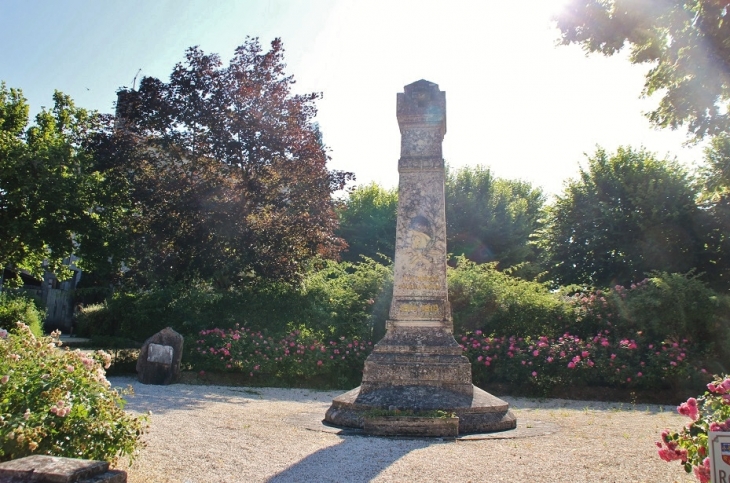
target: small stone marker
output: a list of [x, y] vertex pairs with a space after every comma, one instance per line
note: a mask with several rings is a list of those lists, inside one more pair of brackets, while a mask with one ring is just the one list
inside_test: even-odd
[[136, 367], [139, 381], [144, 384], [168, 385], [175, 382], [179, 379], [183, 345], [183, 336], [168, 327], [147, 339], [141, 349]]
[[119, 470], [109, 470], [109, 463], [104, 461], [78, 459], [40, 455], [33, 455], [22, 458], [0, 463], [0, 482], [9, 483], [126, 483], [127, 475], [125, 471]]

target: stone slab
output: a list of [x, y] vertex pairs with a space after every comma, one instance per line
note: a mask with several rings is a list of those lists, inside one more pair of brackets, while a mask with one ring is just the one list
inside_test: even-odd
[[32, 455], [26, 457], [0, 463], [0, 482], [7, 483], [127, 483], [127, 473], [120, 470], [109, 470], [109, 463], [104, 461], [89, 460], [41, 455]]
[[459, 417], [447, 418], [437, 418], [398, 416], [385, 416], [383, 417], [365, 417], [363, 429], [365, 433], [369, 435], [380, 436], [404, 436], [427, 437], [454, 437], [458, 436], [459, 428]]
[[[529, 414], [523, 414], [519, 420], [516, 428], [506, 431], [500, 431], [485, 433], [474, 433], [458, 435], [454, 440], [467, 441], [513, 439], [532, 438], [558, 433], [562, 430], [557, 424], [539, 419], [532, 419]], [[310, 431], [322, 432], [347, 437], [353, 436], [368, 437], [377, 437], [371, 435], [367, 435], [363, 429], [359, 428], [335, 426], [322, 419], [322, 410], [313, 410], [308, 412], [296, 413], [284, 419], [294, 428], [299, 428]], [[392, 437], [399, 439], [420, 439], [424, 437]]]
[[517, 421], [514, 415], [509, 409], [508, 403], [479, 388], [473, 386], [473, 395], [469, 396], [434, 387], [416, 386], [395, 386], [361, 395], [359, 387], [335, 398], [325, 416], [325, 421], [334, 425], [353, 428], [364, 428], [367, 412], [374, 410], [412, 410], [416, 411], [441, 410], [455, 413], [459, 418], [459, 434], [481, 433], [510, 430], [517, 427]]

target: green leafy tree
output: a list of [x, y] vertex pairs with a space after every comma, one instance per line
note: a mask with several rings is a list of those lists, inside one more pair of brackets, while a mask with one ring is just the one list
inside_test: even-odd
[[700, 248], [694, 225], [698, 210], [695, 200], [697, 192], [686, 172], [674, 161], [658, 159], [648, 151], [620, 147], [614, 155], [599, 148], [593, 156], [588, 158], [588, 169], [581, 169], [579, 179], [569, 181], [563, 193], [548, 210], [546, 226], [539, 235], [539, 243], [544, 251], [547, 267], [556, 284], [587, 284], [599, 287], [641, 280], [652, 270], [671, 272], [685, 272], [697, 266]]
[[7, 89], [4, 83], [0, 85], [0, 224], [3, 234], [0, 244], [0, 263], [24, 269], [38, 276], [42, 271], [42, 264], [61, 277], [69, 274], [62, 262], [73, 253], [88, 258], [90, 267], [94, 260], [107, 264], [114, 253], [108, 242], [114, 238], [115, 229], [105, 221], [115, 211], [104, 202], [104, 178], [96, 168], [94, 157], [86, 146], [86, 140], [103, 127], [103, 117], [75, 106], [70, 97], [57, 91], [53, 95], [54, 107], [50, 110], [43, 109], [36, 117], [35, 124], [28, 127], [29, 106], [18, 89]]
[[293, 77], [285, 75], [281, 40], [275, 38], [269, 51], [264, 51], [257, 39], [248, 38], [225, 68], [216, 54], [206, 54], [196, 47], [188, 49], [185, 62], [176, 65], [167, 83], [152, 77], [143, 78], [138, 90], [121, 89], [117, 106], [118, 120], [116, 131], [97, 147], [106, 169], [114, 174], [119, 185], [128, 184], [130, 202], [140, 215], [126, 220], [133, 256], [128, 264], [141, 283], [202, 277], [227, 287], [257, 276], [281, 280], [293, 280], [302, 273], [304, 262], [315, 257], [336, 258], [345, 244], [333, 234], [338, 224], [331, 193], [344, 187], [351, 174], [327, 169], [328, 157], [315, 120], [317, 94], [292, 95]]
[[349, 248], [341, 255], [344, 260], [355, 262], [361, 260], [361, 255], [378, 261], [380, 253], [393, 260], [395, 252], [396, 225], [397, 215], [397, 189], [388, 190], [373, 182], [369, 185], [359, 186], [352, 190], [339, 209], [340, 225], [337, 234], [348, 242]]
[[468, 259], [478, 263], [496, 261], [504, 268], [525, 262], [536, 261], [536, 247], [530, 243], [530, 235], [539, 228], [541, 211], [545, 202], [545, 197], [541, 189], [533, 187], [527, 182], [495, 178], [489, 169], [481, 166], [476, 166], [448, 172], [445, 185], [448, 251], [456, 255], [465, 255]]
[[701, 270], [706, 273], [707, 280], [715, 289], [724, 290], [730, 289], [730, 136], [726, 134], [713, 138], [705, 151], [705, 163], [700, 170], [700, 179], [702, 183], [702, 191], [700, 199], [701, 212], [698, 223], [699, 227], [698, 231], [702, 234], [705, 249], [702, 255], [703, 260], [700, 266]]
[[[540, 213], [545, 201], [542, 191], [526, 182], [494, 178], [488, 168], [477, 166], [448, 171], [445, 183], [447, 232], [448, 251], [456, 255], [464, 255], [469, 259], [478, 263], [498, 261], [502, 269], [525, 262], [536, 261], [536, 247], [530, 243], [530, 235], [538, 229]], [[376, 259], [379, 253], [393, 259], [397, 213], [397, 189], [387, 190], [373, 183], [353, 190], [340, 208], [340, 227], [338, 233], [349, 243], [349, 250], [342, 258], [354, 261], [359, 260], [361, 255]]]
[[599, 52], [608, 56], [616, 54], [626, 46], [631, 48], [630, 61], [635, 64], [645, 63], [651, 66], [647, 73], [643, 94], [647, 96], [658, 94], [663, 96], [657, 108], [647, 114], [655, 126], [677, 128], [684, 125], [696, 140], [730, 131], [730, 25], [728, 18], [730, 3], [723, 0], [652, 1], [642, 0], [571, 0], [556, 19], [563, 44], [579, 43], [587, 52]]

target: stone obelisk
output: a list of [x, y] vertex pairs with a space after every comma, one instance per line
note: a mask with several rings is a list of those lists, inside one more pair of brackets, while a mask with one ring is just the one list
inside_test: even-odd
[[337, 425], [362, 428], [368, 412], [375, 410], [405, 410], [416, 413], [434, 410], [453, 412], [459, 417], [459, 433], [487, 432], [516, 428], [516, 420], [510, 411], [508, 403], [472, 385], [471, 378], [471, 365], [453, 336], [453, 326], [448, 298], [446, 274], [446, 233], [444, 188], [445, 170], [441, 144], [446, 131], [445, 94], [433, 83], [421, 80], [404, 87], [404, 92], [397, 95], [397, 117], [401, 134], [401, 156], [398, 163], [399, 177], [399, 191], [393, 295], [386, 335], [375, 347], [365, 363], [361, 386], [334, 399], [324, 421]]

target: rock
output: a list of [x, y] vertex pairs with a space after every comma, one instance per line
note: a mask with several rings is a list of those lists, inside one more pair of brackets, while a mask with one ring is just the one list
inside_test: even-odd
[[0, 481], [10, 483], [102, 483], [124, 483], [128, 480], [126, 472], [119, 470], [109, 470], [109, 462], [42, 455], [33, 455], [22, 458], [0, 463]]
[[176, 382], [180, 376], [180, 368], [183, 346], [183, 337], [172, 328], [168, 327], [147, 339], [141, 349], [136, 367], [139, 381], [144, 384], [166, 385]]

